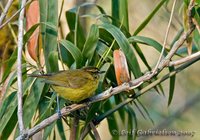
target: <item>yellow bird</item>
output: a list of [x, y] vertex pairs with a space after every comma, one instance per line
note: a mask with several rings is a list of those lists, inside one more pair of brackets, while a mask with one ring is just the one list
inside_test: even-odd
[[28, 75], [31, 77], [36, 77], [45, 79], [44, 82], [49, 84], [52, 85], [53, 88], [57, 94], [65, 99], [72, 101], [78, 102], [87, 98], [91, 97], [94, 93], [98, 86], [99, 74], [104, 73], [104, 71], [100, 71], [98, 68], [94, 67], [87, 67], [80, 69], [70, 70], [60, 71], [56, 73], [53, 73], [41, 75]]

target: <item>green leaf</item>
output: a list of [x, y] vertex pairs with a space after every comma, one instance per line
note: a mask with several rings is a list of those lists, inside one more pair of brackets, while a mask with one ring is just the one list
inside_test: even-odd
[[135, 43], [134, 46], [135, 49], [138, 54], [147, 68], [149, 69], [147, 70], [151, 70], [151, 68], [148, 63], [142, 51], [139, 46]]
[[[197, 29], [195, 29], [194, 33], [193, 31], [194, 37], [193, 38], [194, 40], [195, 48], [199, 50], [200, 50], [200, 41], [199, 37], [200, 35]], [[192, 47], [192, 51], [193, 49], [194, 47]], [[180, 50], [180, 49], [179, 48], [179, 50]]]
[[54, 102], [56, 98], [56, 94], [54, 93], [53, 93], [50, 100], [44, 99], [44, 98], [40, 101], [39, 108], [40, 117], [39, 117], [37, 122], [35, 123], [37, 124], [49, 116], [51, 111], [52, 105]]
[[[41, 26], [42, 36], [42, 46], [44, 50], [44, 54], [46, 67], [48, 73], [52, 71], [51, 70], [49, 62], [49, 54], [53, 51], [57, 51], [57, 38], [58, 30], [57, 32], [58, 20], [58, 1], [56, 0], [51, 1], [45, 0], [41, 0], [39, 1], [40, 7], [40, 21], [44, 23], [49, 23], [54, 26], [56, 27], [56, 31], [51, 29], [50, 27], [45, 25]], [[55, 59], [56, 64], [55, 62], [54, 66], [58, 65], [57, 59], [56, 61]]]
[[58, 65], [54, 65], [57, 63], [58, 57], [58, 52], [56, 51], [52, 51], [51, 53], [50, 51], [49, 58], [49, 63], [51, 71], [51, 72], [55, 72], [59, 71]]
[[145, 120], [147, 119], [145, 115], [141, 109], [140, 108], [134, 100], [133, 102], [134, 104], [142, 116]]
[[[109, 130], [111, 135], [116, 138], [119, 136], [113, 133], [113, 130], [117, 130], [115, 131], [119, 132], [118, 123], [117, 125], [117, 120], [114, 114], [110, 114], [112, 115], [106, 117], [108, 124]], [[109, 109], [108, 110], [112, 108], [112, 106], [110, 102], [111, 101], [107, 101], [105, 104], [105, 108]]]
[[73, 32], [72, 36], [73, 40], [73, 43], [78, 46], [75, 47], [77, 47], [81, 50], [83, 49], [83, 45], [85, 42], [85, 38], [84, 31], [80, 23], [79, 16], [78, 14], [77, 16], [77, 7], [76, 7], [72, 9], [71, 9], [66, 12], [66, 17], [69, 28], [71, 32]]
[[[178, 55], [188, 55], [187, 48], [185, 47], [181, 48], [179, 48], [177, 52]], [[194, 53], [200, 51], [196, 48], [198, 47], [194, 45], [192, 47], [192, 52]]]
[[127, 39], [124, 34], [120, 31], [120, 29], [110, 24], [109, 24], [104, 23], [100, 25], [99, 28], [101, 28], [109, 32], [114, 38], [126, 56], [127, 60], [131, 70], [136, 78], [141, 76], [142, 75], [139, 64], [132, 48], [132, 46], [131, 48]]
[[[119, 108], [118, 111], [121, 119], [124, 124], [125, 121], [125, 112], [123, 108]], [[122, 100], [123, 96], [122, 98], [123, 95], [116, 95], [115, 97], [114, 95], [115, 103], [116, 105], [121, 104], [119, 103], [123, 102], [123, 98]], [[124, 94], [126, 94], [126, 92], [121, 93]]]
[[63, 123], [61, 119], [57, 120], [57, 124], [56, 122], [58, 130], [58, 131], [61, 138], [61, 140], [66, 140], [64, 126], [63, 128]]
[[159, 4], [158, 2], [158, 4], [155, 8], [145, 19], [139, 26], [135, 31], [133, 35], [135, 36], [136, 35], [142, 30], [146, 27], [146, 24], [147, 26], [149, 22], [161, 7], [167, 0], [161, 0]]
[[51, 23], [47, 22], [45, 23], [41, 22], [39, 23], [38, 23], [34, 25], [27, 31], [23, 37], [23, 41], [24, 45], [27, 43], [31, 36], [38, 27], [44, 25], [44, 26], [48, 26], [53, 34], [56, 34], [57, 30], [56, 31], [56, 26]]
[[[104, 53], [108, 51], [109, 49], [109, 47], [108, 47], [103, 43], [99, 41], [97, 45], [97, 46], [96, 50], [98, 54], [102, 57], [103, 57]], [[112, 62], [113, 60], [112, 56], [113, 52], [113, 51], [111, 50], [108, 55], [107, 58], [111, 60]]]
[[146, 114], [148, 118], [154, 126], [154, 122], [148, 111], [141, 101], [137, 98], [137, 101], [140, 105]]
[[83, 49], [82, 53], [84, 57], [88, 59], [88, 63], [89, 65], [92, 59], [97, 46], [99, 35], [99, 30], [97, 26], [98, 25], [93, 24], [90, 29], [90, 31], [88, 35], [85, 43]]
[[137, 119], [135, 112], [132, 107], [131, 107], [128, 105], [124, 107], [125, 110], [128, 114], [128, 121], [127, 119], [128, 123], [127, 121], [128, 125], [128, 130], [135, 130], [135, 131], [134, 135], [133, 132], [130, 136], [129, 134], [127, 138], [129, 140], [136, 140], [137, 136], [137, 132], [136, 134], [138, 128], [138, 124]]
[[[14, 112], [17, 107], [17, 92], [15, 91], [8, 96], [8, 97], [3, 100], [2, 107], [0, 111], [0, 120], [1, 118], [0, 125], [0, 135], [2, 132], [6, 127], [9, 122], [12, 121], [11, 118], [12, 117]], [[30, 86], [34, 80], [34, 78], [29, 78], [31, 79], [26, 79], [24, 82], [23, 90], [23, 94], [25, 95], [27, 91], [30, 87]], [[16, 72], [15, 72], [9, 82], [8, 87], [10, 87], [10, 86], [13, 81], [13, 79], [16, 79]], [[11, 100], [12, 98], [12, 102]]]
[[16, 48], [6, 63], [5, 62], [6, 66], [2, 77], [2, 79], [0, 83], [4, 82], [11, 72], [11, 70], [17, 59], [17, 48]]
[[2, 117], [0, 123], [0, 133], [1, 135], [3, 131], [10, 120], [14, 112], [17, 107], [17, 92], [12, 93], [15, 94], [15, 98], [14, 96], [13, 99], [11, 103], [7, 106], [5, 113]]
[[120, 20], [124, 26], [127, 30], [128, 32], [129, 30], [129, 21], [128, 16], [129, 18], [128, 13], [128, 4], [127, 0], [119, 0], [120, 11], [119, 9]]
[[56, 124], [56, 121], [54, 122], [48, 126], [44, 129], [43, 138], [41, 139], [46, 140], [47, 140], [48, 137], [51, 133], [53, 129]]
[[[120, 8], [120, 4], [119, 1], [121, 0], [112, 0], [112, 6], [111, 4], [112, 8], [112, 17], [117, 20], [119, 21], [120, 19], [119, 13], [120, 15], [119, 11], [120, 9], [119, 6]], [[115, 20], [112, 21], [114, 26], [115, 25], [117, 24]]]
[[64, 48], [65, 46], [65, 49], [67, 49], [73, 57], [75, 61], [76, 65], [76, 68], [81, 68], [83, 64], [82, 63], [83, 57], [81, 51], [70, 42], [66, 40], [61, 40], [60, 43]]
[[31, 88], [30, 93], [27, 97], [24, 103], [23, 108], [24, 112], [23, 115], [24, 119], [24, 123], [25, 127], [28, 127], [30, 123], [33, 116], [36, 112], [37, 107], [40, 100], [40, 98], [43, 92], [45, 83], [41, 81], [43, 80], [41, 79], [36, 79]]
[[27, 43], [31, 36], [38, 27], [40, 24], [40, 23], [33, 25], [25, 34], [23, 37], [23, 44], [25, 45]]
[[14, 98], [16, 98], [15, 95], [16, 97], [16, 92], [12, 92], [8, 97], [4, 99], [0, 107], [0, 120], [2, 117], [6, 112], [5, 112], [8, 106], [13, 102]]
[[106, 78], [107, 73], [110, 68], [111, 64], [110, 63], [106, 63], [101, 67], [100, 71], [105, 71], [105, 73], [101, 74], [100, 79], [99, 77], [99, 82], [98, 89], [97, 89], [99, 93], [104, 91], [105, 89], [103, 87], [104, 82]]
[[[175, 83], [176, 77], [175, 75], [171, 77], [170, 76], [170, 81], [169, 94], [168, 103], [168, 107], [170, 105], [173, 98], [174, 91], [175, 87]], [[174, 71], [175, 68], [173, 67], [169, 67], [169, 71], [171, 72]]]
[[12, 115], [12, 116], [9, 121], [5, 128], [7, 129], [4, 129], [2, 135], [1, 140], [8, 140], [8, 139], [13, 131], [18, 121], [17, 114], [17, 109], [15, 109], [15, 111]]
[[[141, 36], [132, 36], [129, 38], [128, 39], [130, 43], [139, 43], [154, 47], [158, 52], [161, 52], [162, 50], [162, 45], [153, 39], [147, 37]], [[167, 53], [168, 52], [164, 51], [164, 56], [168, 55], [167, 54]]]
[[[23, 108], [23, 117], [24, 127], [27, 128], [28, 128], [28, 127], [31, 123], [31, 121], [36, 112], [38, 104], [40, 100], [40, 98], [43, 92], [42, 92], [44, 88], [45, 83], [41, 81], [43, 80], [41, 79], [36, 79], [31, 87], [30, 93], [27, 97], [24, 103]], [[15, 137], [16, 136], [20, 135], [19, 134], [19, 129], [17, 129]]]
[[60, 52], [61, 50], [60, 54], [61, 53], [60, 57], [62, 57], [62, 59], [60, 58], [63, 62], [65, 64], [70, 68], [74, 62], [74, 58], [73, 57], [67, 49], [62, 45], [58, 45], [59, 48], [60, 46]]

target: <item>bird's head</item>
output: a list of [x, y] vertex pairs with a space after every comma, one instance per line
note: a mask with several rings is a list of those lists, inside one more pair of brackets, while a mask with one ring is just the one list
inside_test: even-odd
[[92, 77], [98, 77], [99, 74], [105, 73], [105, 71], [101, 71], [97, 68], [92, 66], [87, 66], [89, 67], [84, 67], [83, 70], [84, 70], [92, 75], [94, 76]]

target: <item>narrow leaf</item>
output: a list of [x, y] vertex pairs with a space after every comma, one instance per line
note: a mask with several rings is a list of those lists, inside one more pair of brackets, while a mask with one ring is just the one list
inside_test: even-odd
[[158, 2], [158, 4], [155, 8], [145, 19], [139, 26], [135, 31], [133, 35], [135, 36], [136, 35], [142, 30], [146, 27], [146, 24], [147, 26], [149, 22], [161, 7], [167, 0], [161, 0], [159, 4]]
[[98, 25], [93, 24], [90, 29], [90, 31], [88, 35], [85, 43], [83, 49], [82, 53], [84, 57], [88, 59], [88, 63], [89, 65], [91, 61], [97, 46], [99, 35], [99, 30], [97, 26]]
[[81, 68], [82, 67], [82, 63], [83, 57], [81, 51], [70, 42], [66, 40], [61, 40], [60, 43], [64, 48], [65, 46], [65, 49], [67, 49], [73, 57], [75, 61], [76, 65], [76, 68]]
[[[168, 103], [168, 107], [170, 105], [173, 98], [174, 91], [175, 87], [175, 83], [176, 77], [175, 75], [171, 77], [170, 76], [170, 81], [169, 94]], [[174, 67], [169, 67], [169, 71], [172, 72], [174, 69]]]
[[120, 29], [110, 24], [108, 24], [104, 23], [99, 26], [99, 28], [101, 28], [109, 32], [114, 38], [126, 56], [127, 60], [131, 70], [136, 78], [141, 76], [142, 75], [139, 64], [132, 48], [132, 46], [131, 48], [127, 39], [123, 33], [119, 30]]

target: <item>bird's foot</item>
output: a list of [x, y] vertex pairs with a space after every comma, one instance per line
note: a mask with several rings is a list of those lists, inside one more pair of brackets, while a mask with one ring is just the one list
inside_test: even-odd
[[57, 113], [60, 120], [62, 117], [61, 111], [59, 110], [57, 110]]

